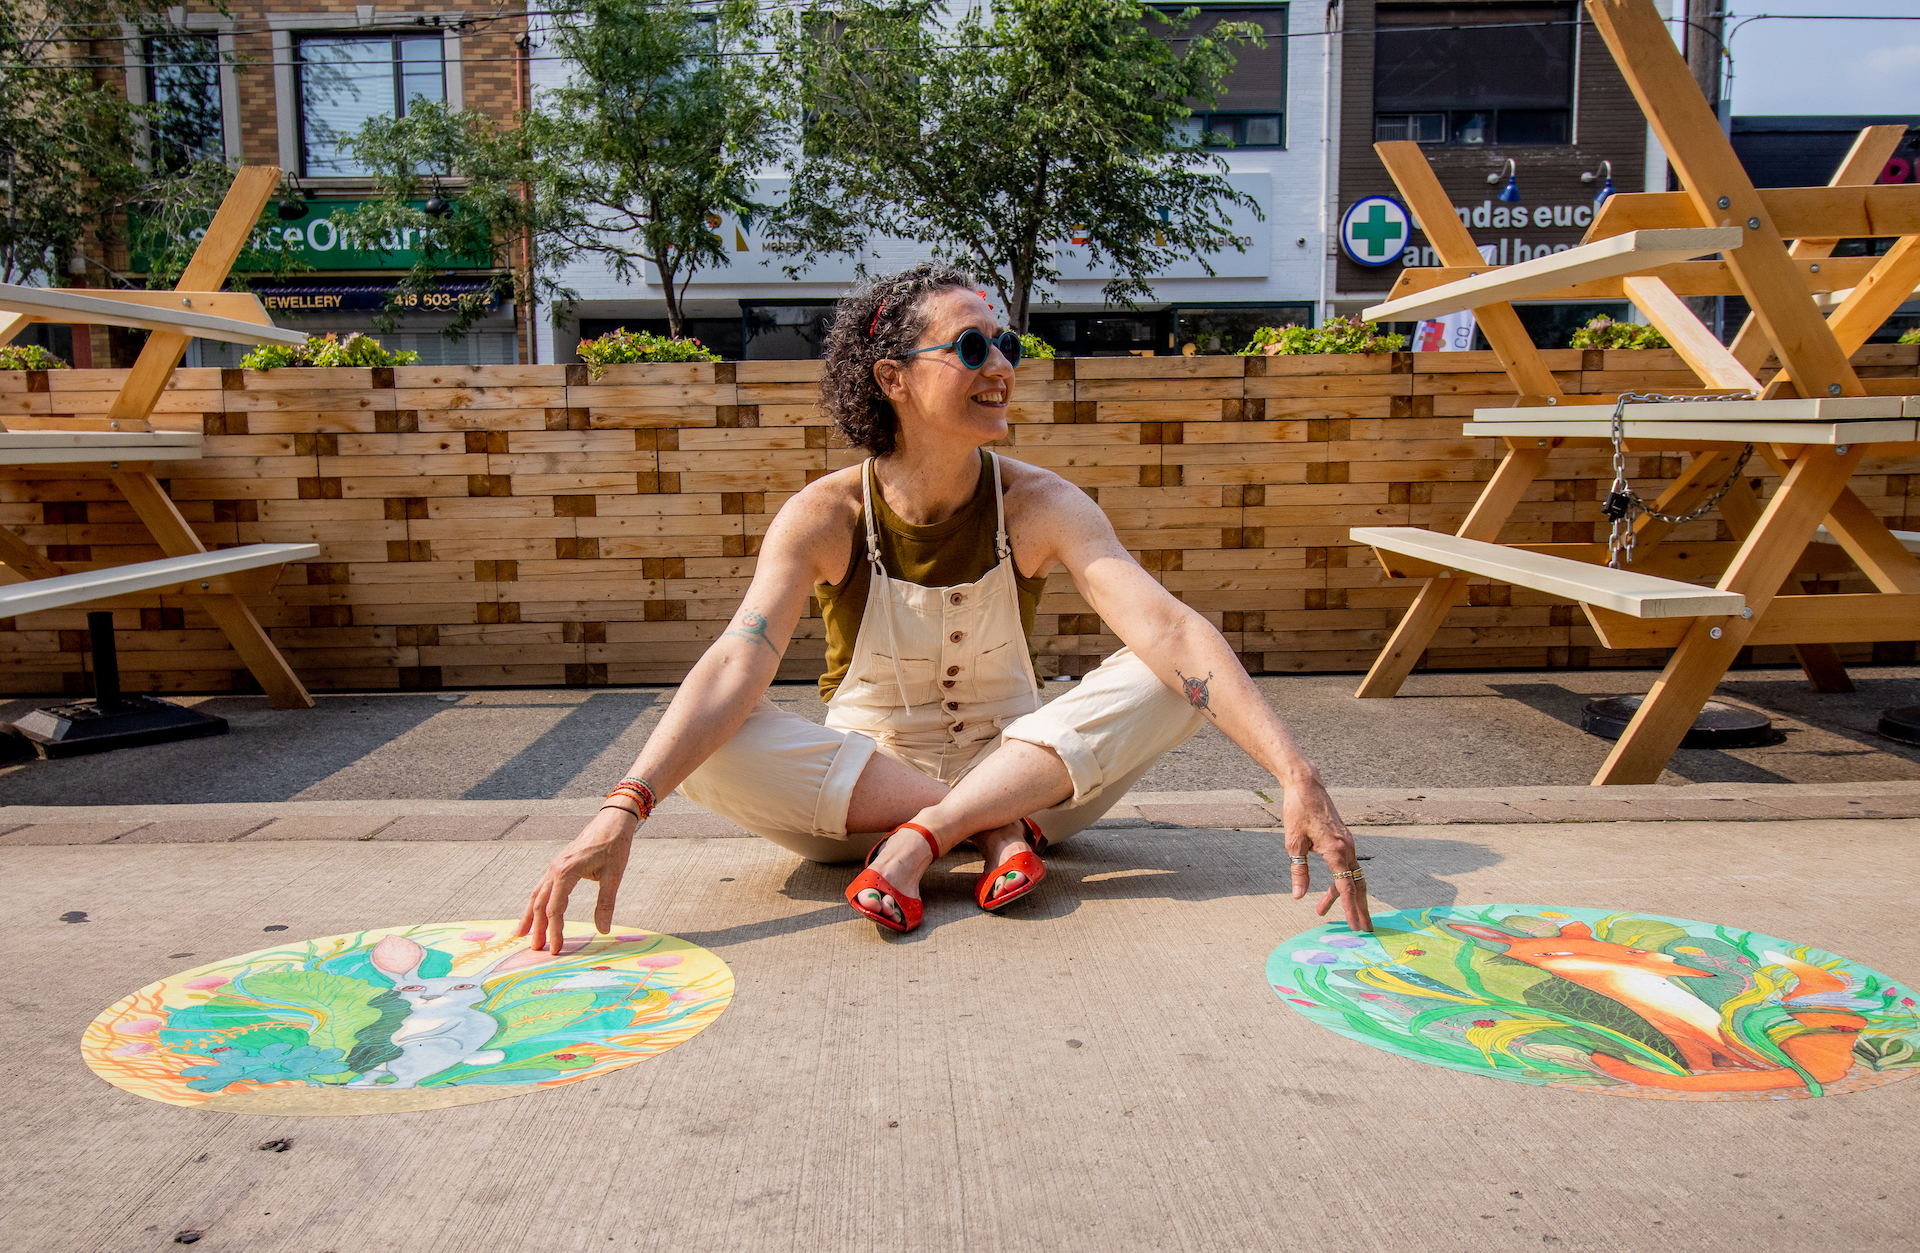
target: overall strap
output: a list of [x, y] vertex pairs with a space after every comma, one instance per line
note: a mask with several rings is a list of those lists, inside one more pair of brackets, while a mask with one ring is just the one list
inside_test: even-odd
[[1010, 557], [1011, 552], [1006, 529], [1000, 467], [998, 456], [988, 451], [987, 455], [992, 467], [993, 475], [993, 493], [996, 510], [996, 525], [995, 548], [998, 560], [1005, 561]]
[[906, 691], [899, 659], [895, 621], [896, 609], [891, 595], [890, 580], [881, 555], [872, 489], [874, 459], [870, 458], [863, 463], [862, 485], [868, 559], [871, 567], [868, 600], [870, 607], [876, 594], [881, 597], [882, 611], [886, 620], [892, 666], [903, 706], [910, 715], [912, 707]]
[[[994, 497], [996, 508], [996, 550], [999, 561], [1010, 565], [1006, 582], [1013, 600], [1014, 620], [1017, 628], [1023, 626], [1019, 596], [1017, 567], [1012, 566], [1012, 555], [1006, 529], [999, 458], [989, 451], [988, 456], [992, 464]], [[1042, 707], [1042, 701], [1029, 654], [1026, 655], [1026, 669], [1036, 712]], [[1024, 655], [1029, 646], [1023, 635], [1021, 641]]]

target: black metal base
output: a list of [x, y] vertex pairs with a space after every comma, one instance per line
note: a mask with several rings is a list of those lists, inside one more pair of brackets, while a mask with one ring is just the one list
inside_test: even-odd
[[[1757, 712], [1709, 700], [1681, 742], [1682, 749], [1722, 749], [1757, 746], [1782, 742], [1785, 735], [1774, 730], [1770, 719]], [[1645, 698], [1634, 695], [1590, 701], [1583, 710], [1582, 729], [1598, 737], [1613, 740], [1619, 739]]]
[[38, 709], [12, 724], [12, 730], [25, 737], [43, 759], [63, 758], [123, 748], [224, 734], [229, 730], [226, 720], [146, 695], [123, 695], [117, 707], [103, 710], [94, 700]]
[[1920, 746], [1920, 705], [1884, 710], [1879, 720], [1877, 729], [1881, 735], [1905, 744]]

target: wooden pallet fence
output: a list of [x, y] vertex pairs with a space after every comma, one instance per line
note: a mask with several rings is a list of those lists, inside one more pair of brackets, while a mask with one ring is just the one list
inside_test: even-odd
[[[308, 686], [326, 690], [671, 683], [680, 679], [737, 608], [773, 514], [807, 483], [860, 458], [835, 442], [817, 409], [817, 362], [744, 362], [610, 367], [596, 380], [584, 366], [407, 367], [381, 370], [178, 371], [153, 416], [157, 428], [204, 432], [205, 458], [166, 466], [168, 490], [208, 546], [304, 540], [323, 550], [251, 604]], [[1055, 470], [1094, 497], [1147, 570], [1221, 628], [1251, 671], [1303, 673], [1364, 670], [1414, 594], [1346, 538], [1355, 524], [1456, 528], [1501, 453], [1492, 441], [1462, 437], [1459, 424], [1474, 408], [1510, 404], [1511, 388], [1490, 353], [1293, 358], [1181, 357], [1032, 361], [1021, 365], [1005, 455]], [[251, 678], [192, 599], [142, 595], [0, 622], [0, 692], [41, 695], [86, 691], [86, 609], [111, 609], [128, 689], [161, 692], [251, 691]], [[1658, 664], [1662, 654], [1602, 650], [1575, 606], [1520, 588], [1483, 584], [1453, 613], [1423, 662], [1427, 667], [1548, 668]], [[105, 476], [51, 467], [0, 472], [0, 521], [55, 561], [74, 570], [161, 555]], [[1562, 453], [1517, 509], [1504, 539], [1563, 543], [1604, 539], [1605, 455]], [[0, 374], [0, 415], [12, 429], [104, 424], [120, 371]], [[1548, 352], [1546, 358], [1569, 393], [1700, 389], [1672, 352]], [[1083, 674], [1120, 642], [1060, 574], [1042, 601], [1037, 644], [1046, 674]], [[1903, 529], [1920, 529], [1920, 458], [1869, 465], [1854, 486], [1874, 511]], [[1854, 358], [1864, 378], [1920, 380], [1920, 346], [1870, 346]], [[779, 671], [785, 680], [816, 678], [825, 652], [818, 616], [808, 614]], [[1677, 457], [1632, 457], [1636, 486], [1657, 490], [1679, 470]], [[1848, 660], [1912, 661], [1911, 641], [1841, 649]], [[1833, 574], [1809, 585], [1815, 591], [1865, 590], [1859, 575]], [[1732, 538], [1712, 517], [1682, 532], [1695, 541]], [[1788, 663], [1789, 649], [1760, 648], [1750, 661]]]

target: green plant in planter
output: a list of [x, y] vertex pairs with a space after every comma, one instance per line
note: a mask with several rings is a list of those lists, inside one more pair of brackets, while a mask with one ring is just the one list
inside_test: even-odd
[[1905, 332], [1898, 338], [1897, 343], [1902, 344], [1920, 344], [1920, 327], [1915, 327]]
[[284, 367], [388, 367], [416, 364], [420, 355], [415, 351], [388, 351], [374, 338], [354, 332], [342, 340], [332, 333], [311, 336], [301, 345], [266, 344], [258, 346], [243, 357], [240, 363], [242, 369], [268, 370]]
[[1569, 347], [1576, 349], [1658, 349], [1671, 347], [1669, 343], [1657, 328], [1612, 320], [1604, 315], [1598, 315], [1572, 334]]
[[1054, 359], [1057, 355], [1053, 346], [1036, 335], [1024, 332], [1020, 337], [1023, 359]]
[[70, 368], [68, 363], [55, 356], [43, 347], [36, 345], [0, 345], [0, 370], [15, 371], [41, 371]]
[[647, 332], [631, 332], [623, 328], [618, 328], [595, 339], [583, 340], [577, 350], [581, 360], [591, 365], [591, 376], [597, 380], [608, 365], [632, 363], [717, 362], [723, 358], [705, 348], [698, 339], [662, 336]]
[[1405, 348], [1406, 337], [1396, 334], [1380, 334], [1374, 324], [1359, 319], [1335, 316], [1318, 329], [1293, 325], [1282, 327], [1264, 327], [1257, 330], [1251, 341], [1238, 355], [1300, 355], [1398, 352]]

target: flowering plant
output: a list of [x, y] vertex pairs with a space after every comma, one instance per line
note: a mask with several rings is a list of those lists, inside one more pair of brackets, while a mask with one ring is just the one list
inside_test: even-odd
[[592, 367], [592, 376], [597, 379], [607, 365], [630, 363], [693, 362], [710, 362], [722, 360], [720, 356], [705, 348], [698, 339], [662, 336], [647, 332], [631, 332], [622, 327], [594, 339], [581, 341], [577, 350], [581, 359]]
[[1375, 325], [1361, 319], [1335, 316], [1318, 329], [1295, 325], [1260, 328], [1239, 355], [1302, 355], [1398, 352], [1405, 348], [1406, 340], [1401, 334], [1379, 334]]
[[1020, 338], [1023, 360], [1028, 359], [1042, 360], [1056, 358], [1056, 352], [1052, 345], [1038, 336], [1030, 333], [1021, 333]]
[[384, 367], [416, 364], [420, 355], [415, 351], [387, 351], [376, 339], [354, 332], [342, 340], [332, 333], [321, 336], [311, 336], [301, 345], [265, 344], [255, 348], [243, 357], [240, 363], [242, 369], [268, 370], [288, 366], [315, 367]]
[[40, 345], [0, 345], [0, 370], [16, 370], [39, 371], [69, 368], [68, 363], [56, 357]]
[[1616, 321], [1604, 315], [1598, 315], [1572, 334], [1569, 346], [1576, 349], [1657, 349], [1670, 347], [1669, 343], [1657, 328]]

